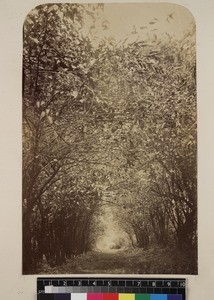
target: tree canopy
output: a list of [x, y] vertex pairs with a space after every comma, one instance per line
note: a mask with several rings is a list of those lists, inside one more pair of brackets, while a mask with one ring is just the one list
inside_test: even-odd
[[[102, 14], [104, 6], [100, 4], [89, 5], [83, 4], [45, 4], [37, 7], [28, 14], [24, 24], [23, 49], [23, 272], [27, 274], [37, 272], [44, 259], [52, 266], [60, 265], [73, 256], [96, 248], [97, 241], [104, 234], [104, 227], [99, 222], [101, 214], [111, 213], [117, 225], [126, 235], [132, 247], [148, 248], [152, 243], [177, 245], [185, 252], [191, 251], [196, 252], [197, 242], [197, 136], [195, 30], [193, 25], [179, 41], [170, 36], [160, 39], [151, 34], [143, 40], [136, 40], [132, 43], [123, 41], [118, 44], [115, 40], [103, 39], [97, 45], [93, 41], [93, 26], [96, 27], [96, 21]], [[85, 21], [87, 17], [92, 19], [91, 33], [86, 36], [83, 30]], [[102, 18], [103, 31], [108, 26], [108, 22]]]

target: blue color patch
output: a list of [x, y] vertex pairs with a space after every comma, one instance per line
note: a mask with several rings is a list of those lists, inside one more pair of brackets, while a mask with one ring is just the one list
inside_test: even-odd
[[178, 295], [168, 295], [168, 296], [167, 300], [182, 300], [182, 295], [180, 294], [176, 294]]
[[167, 295], [163, 294], [152, 294], [151, 296], [151, 300], [168, 300], [167, 297]]

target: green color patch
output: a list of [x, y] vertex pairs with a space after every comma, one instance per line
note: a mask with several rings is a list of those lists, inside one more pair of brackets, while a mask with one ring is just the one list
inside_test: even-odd
[[135, 294], [135, 300], [150, 300], [150, 295], [148, 294]]

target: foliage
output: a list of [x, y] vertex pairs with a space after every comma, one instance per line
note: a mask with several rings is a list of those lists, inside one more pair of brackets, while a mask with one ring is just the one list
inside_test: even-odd
[[116, 223], [129, 236], [131, 247], [149, 248], [153, 244], [173, 244], [180, 247], [185, 253], [197, 247], [197, 226], [196, 111], [195, 55], [194, 28], [190, 29], [180, 42], [171, 38], [163, 40], [148, 40], [117, 44], [115, 41], [101, 40], [98, 46], [93, 44], [93, 33], [87, 37], [83, 33], [85, 15], [91, 16], [94, 23], [103, 5], [57, 4], [48, 4], [36, 7], [27, 17], [24, 26], [23, 72], [23, 270], [25, 274], [37, 272], [40, 263], [45, 261], [52, 268], [63, 263], [74, 255], [86, 252], [96, 247], [96, 242], [105, 230], [98, 223], [101, 212], [105, 212], [105, 205], [110, 207]]

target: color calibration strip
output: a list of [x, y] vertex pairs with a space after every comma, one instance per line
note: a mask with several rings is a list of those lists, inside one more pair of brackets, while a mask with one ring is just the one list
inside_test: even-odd
[[180, 294], [176, 295], [154, 294], [124, 294], [126, 293], [120, 294], [110, 294], [106, 293], [102, 294], [79, 293], [65, 294], [67, 293], [62, 294], [58, 293], [52, 294], [53, 293], [49, 293], [45, 294], [39, 294], [37, 298], [39, 300], [183, 300], [182, 295]]
[[186, 284], [186, 279], [162, 279], [142, 278], [138, 279], [134, 278], [59, 278], [50, 278], [37, 278], [37, 300], [185, 300]]

